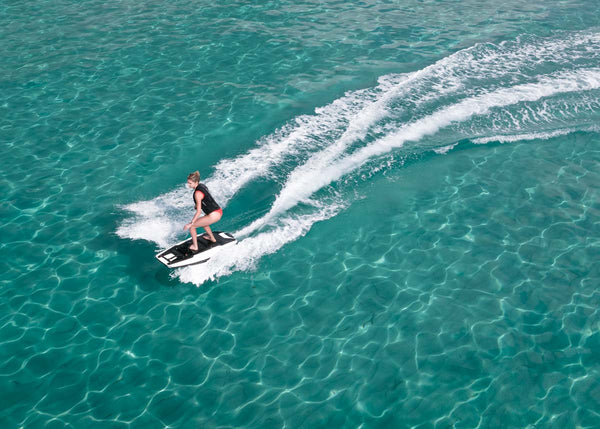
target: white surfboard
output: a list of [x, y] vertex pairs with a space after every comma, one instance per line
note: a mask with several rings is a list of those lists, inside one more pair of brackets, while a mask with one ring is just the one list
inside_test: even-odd
[[197, 252], [193, 252], [189, 248], [192, 243], [192, 239], [190, 238], [174, 245], [174, 246], [157, 254], [156, 258], [165, 265], [170, 268], [175, 268], [207, 262], [215, 254], [237, 243], [236, 239], [230, 233], [218, 231], [212, 233], [217, 241], [213, 243], [203, 238], [198, 237], [198, 246], [199, 248]]

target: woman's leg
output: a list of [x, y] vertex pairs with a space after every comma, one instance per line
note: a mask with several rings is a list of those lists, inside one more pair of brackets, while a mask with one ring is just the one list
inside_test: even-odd
[[213, 235], [210, 226], [206, 225], [208, 226], [203, 227], [206, 232], [206, 234], [202, 234], [204, 235], [201, 237], [206, 239], [205, 235], [208, 235], [208, 240], [214, 243], [216, 240]]
[[189, 248], [194, 251], [199, 249], [198, 248], [197, 237], [196, 229], [192, 226], [189, 230], [192, 238], [192, 244]]
[[192, 238], [193, 245], [189, 247], [192, 250], [198, 250], [197, 235], [195, 228], [202, 227], [206, 230], [209, 235], [210, 239], [214, 242], [216, 241], [209, 226], [217, 222], [221, 219], [222, 214], [220, 212], [216, 211], [197, 219], [195, 223], [191, 226], [190, 231]]

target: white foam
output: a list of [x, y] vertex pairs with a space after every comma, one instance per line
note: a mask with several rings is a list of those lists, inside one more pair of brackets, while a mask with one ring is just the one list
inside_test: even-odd
[[445, 146], [438, 148], [433, 149], [434, 152], [438, 154], [446, 154], [451, 150], [458, 145], [458, 143], [454, 143], [456, 144], [453, 144]]
[[[370, 125], [384, 116], [383, 107], [394, 90], [405, 83], [410, 75], [388, 75], [379, 79], [379, 85], [374, 88], [350, 92], [326, 106], [316, 109], [315, 115], [303, 115], [297, 118], [293, 122], [258, 142], [256, 147], [233, 159], [224, 159], [217, 164], [214, 174], [205, 181], [207, 185], [221, 206], [225, 207], [230, 199], [248, 183], [258, 178], [268, 176], [273, 168], [282, 164], [287, 158], [292, 157], [297, 161], [307, 152], [326, 146], [328, 142], [340, 135], [342, 142], [348, 143], [364, 134]], [[187, 222], [191, 205], [189, 191], [184, 187], [180, 187], [148, 201], [141, 201], [119, 207], [131, 213], [131, 217], [124, 220], [116, 232], [121, 238], [144, 239], [154, 242], [162, 247], [177, 239], [182, 226]]]
[[390, 96], [391, 90], [406, 81], [408, 75], [392, 75], [379, 80], [378, 87], [350, 92], [326, 106], [315, 109], [315, 115], [303, 115], [295, 119], [292, 124], [286, 126], [259, 142], [258, 146], [233, 159], [224, 159], [217, 164], [214, 174], [207, 182], [213, 193], [218, 196], [221, 204], [226, 205], [232, 196], [248, 183], [257, 178], [268, 176], [273, 168], [281, 164], [289, 157], [300, 157], [305, 153], [326, 146], [328, 142], [342, 134], [342, 139], [355, 139], [384, 114], [379, 108]]
[[161, 247], [165, 247], [176, 238], [182, 227], [190, 218], [189, 212], [192, 205], [190, 190], [182, 186], [172, 191], [147, 201], [141, 201], [119, 207], [131, 213], [131, 217], [125, 219], [115, 232], [122, 238], [143, 239], [154, 242]]
[[508, 143], [532, 140], [547, 140], [556, 137], [567, 135], [579, 131], [592, 131], [597, 132], [600, 128], [592, 126], [581, 129], [562, 129], [549, 132], [544, 132], [507, 135], [499, 135], [488, 137], [474, 139], [472, 143], [479, 144], [487, 144], [491, 142]]
[[[462, 90], [464, 95], [477, 90], [477, 86], [471, 85], [467, 87], [466, 82], [484, 79], [492, 80], [487, 85], [504, 76], [518, 76], [523, 78], [522, 67], [551, 62], [557, 64], [569, 63], [581, 59], [591, 60], [600, 56], [600, 34], [594, 33], [576, 32], [553, 39], [535, 39], [499, 44], [479, 44], [452, 54], [419, 71], [406, 74], [393, 74], [380, 77], [376, 87], [350, 92], [326, 106], [316, 109], [314, 115], [303, 115], [256, 143], [256, 147], [235, 158], [222, 160], [215, 167], [214, 175], [206, 182], [223, 206], [244, 186], [257, 178], [269, 176], [274, 168], [280, 165], [289, 157], [296, 157], [293, 162], [304, 153], [325, 148], [331, 160], [352, 143], [364, 137], [370, 127], [389, 114], [388, 105], [395, 100], [413, 103], [417, 106], [445, 95], [455, 94]], [[328, 163], [323, 156], [319, 156], [317, 163]], [[398, 106], [393, 113], [398, 116]]]
[[310, 196], [325, 186], [358, 168], [370, 159], [400, 147], [407, 141], [416, 141], [428, 135], [435, 134], [438, 130], [455, 122], [464, 121], [475, 115], [482, 115], [494, 108], [500, 108], [523, 102], [529, 102], [562, 93], [600, 88], [600, 69], [595, 68], [569, 72], [561, 72], [548, 76], [541, 76], [538, 82], [499, 89], [495, 91], [466, 99], [407, 125], [401, 127], [398, 131], [389, 134], [343, 158], [337, 159], [325, 168], [315, 163], [309, 168], [303, 166], [298, 170], [301, 174], [292, 173], [274, 203], [271, 209], [263, 218], [259, 219], [240, 231], [241, 236], [247, 235], [267, 224], [278, 215], [292, 208], [300, 202], [309, 200]]
[[[335, 215], [342, 208], [339, 203], [328, 204], [314, 196], [333, 182], [362, 168], [366, 163], [409, 142], [423, 142], [423, 137], [448, 134], [451, 141], [441, 139], [433, 150], [443, 154], [455, 147], [457, 139], [470, 138], [478, 144], [500, 139], [512, 141], [530, 136], [554, 136], [580, 125], [582, 111], [595, 112], [598, 108], [597, 96], [585, 101], [585, 92], [600, 87], [600, 69], [595, 68], [600, 57], [600, 33], [562, 33], [549, 39], [528, 37], [498, 45], [482, 44], [454, 53], [421, 70], [409, 74], [381, 76], [376, 87], [350, 92], [326, 106], [316, 109], [314, 115], [303, 115], [256, 143], [253, 148], [234, 158], [221, 160], [206, 183], [223, 207], [243, 187], [261, 177], [270, 177], [282, 186], [269, 212], [234, 234], [240, 241], [234, 251], [218, 257], [201, 266], [187, 268], [177, 271], [182, 280], [198, 284], [238, 270], [250, 269], [264, 255], [272, 253], [306, 233], [314, 223]], [[118, 228], [117, 233], [124, 238], [150, 240], [163, 247], [177, 240], [192, 211], [190, 191], [181, 187], [148, 201], [138, 202], [121, 207], [132, 214]], [[291, 215], [291, 210], [301, 201], [315, 206], [311, 213]], [[551, 104], [554, 96], [576, 92], [578, 101], [558, 99], [559, 103]], [[537, 131], [542, 123], [552, 131]], [[547, 70], [559, 70], [545, 76]]]

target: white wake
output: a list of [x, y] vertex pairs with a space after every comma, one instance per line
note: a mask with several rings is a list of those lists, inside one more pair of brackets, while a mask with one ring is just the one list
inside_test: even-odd
[[[600, 33], [566, 33], [548, 39], [528, 37], [498, 45], [482, 44], [455, 53], [421, 70], [412, 73], [382, 76], [376, 87], [350, 92], [326, 106], [316, 109], [314, 114], [301, 116], [257, 142], [254, 147], [238, 157], [220, 160], [213, 174], [205, 182], [223, 207], [242, 189], [261, 178], [279, 183], [280, 189], [268, 211], [233, 234], [240, 240], [233, 251], [221, 255], [204, 264], [175, 271], [181, 280], [199, 285], [205, 281], [254, 267], [260, 258], [305, 235], [315, 223], [331, 218], [351, 202], [347, 195], [332, 199], [327, 191], [344, 178], [356, 176], [372, 163], [400, 150], [416, 153], [431, 149], [440, 154], [446, 153], [463, 138], [480, 143], [550, 137], [585, 129], [598, 119], [600, 104], [600, 70], [597, 66], [600, 55]], [[121, 238], [153, 241], [161, 248], [181, 239], [181, 228], [192, 214], [190, 190], [180, 186], [149, 201], [140, 201], [122, 207], [128, 214], [116, 232]], [[295, 210], [300, 203], [304, 203], [304, 211]]]

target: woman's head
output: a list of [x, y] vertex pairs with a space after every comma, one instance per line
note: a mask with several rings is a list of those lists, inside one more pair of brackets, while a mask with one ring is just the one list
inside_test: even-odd
[[189, 187], [194, 188], [197, 186], [200, 180], [200, 175], [199, 171], [195, 171], [195, 172], [189, 174], [187, 178], [187, 183]]

